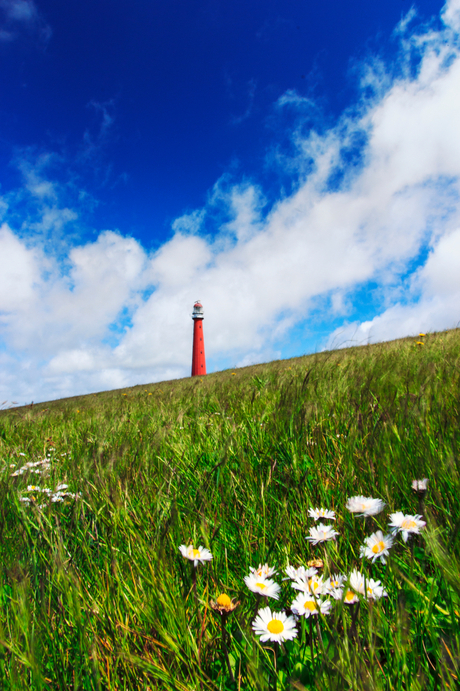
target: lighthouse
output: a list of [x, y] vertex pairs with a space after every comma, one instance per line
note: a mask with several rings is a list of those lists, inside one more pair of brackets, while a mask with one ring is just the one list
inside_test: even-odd
[[199, 300], [195, 302], [193, 310], [192, 317], [194, 323], [193, 336], [192, 369], [191, 376], [206, 375], [206, 368], [204, 342], [203, 327], [203, 321], [204, 317], [203, 308]]

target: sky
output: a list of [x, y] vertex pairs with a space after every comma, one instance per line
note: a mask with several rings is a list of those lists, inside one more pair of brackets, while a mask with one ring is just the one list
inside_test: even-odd
[[460, 319], [460, 0], [374, 3], [367, 0], [251, 0], [171, 0], [166, 4], [153, 0], [0, 0], [0, 403], [4, 407], [190, 376], [194, 301], [200, 298], [205, 310], [204, 331], [208, 372], [459, 326]]

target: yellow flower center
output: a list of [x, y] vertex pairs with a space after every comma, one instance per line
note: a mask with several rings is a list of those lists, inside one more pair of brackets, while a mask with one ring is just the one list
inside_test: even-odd
[[308, 582], [308, 588], [314, 592], [319, 588], [319, 584], [318, 582], [313, 580], [314, 579], [310, 579]]
[[318, 610], [314, 601], [306, 601], [304, 605], [304, 607], [305, 609], [310, 611], [311, 612], [315, 612]]
[[192, 549], [192, 557], [193, 559], [197, 559], [198, 558], [200, 554], [200, 550], [198, 549]]
[[374, 545], [371, 549], [371, 550], [374, 554], [378, 554], [385, 550], [385, 543], [382, 541], [380, 541]]
[[402, 526], [401, 527], [406, 530], [417, 528], [417, 525], [415, 521], [414, 520], [406, 519], [402, 522]]
[[256, 587], [260, 587], [263, 591], [266, 587], [267, 588], [266, 584], [262, 583], [256, 583]]
[[284, 625], [283, 624], [280, 620], [276, 619], [272, 619], [267, 625], [267, 628], [270, 633], [275, 634], [281, 633], [284, 629]]
[[349, 590], [348, 590], [344, 598], [345, 602], [351, 602], [355, 599], [355, 595], [353, 591]]
[[221, 594], [217, 599], [217, 604], [224, 607], [228, 607], [231, 605], [231, 601], [230, 597], [226, 594]]

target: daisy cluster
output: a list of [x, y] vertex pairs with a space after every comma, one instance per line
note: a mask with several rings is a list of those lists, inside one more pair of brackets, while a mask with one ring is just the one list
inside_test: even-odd
[[[55, 503], [61, 503], [68, 499], [76, 499], [81, 497], [80, 493], [69, 492], [67, 483], [60, 483], [53, 489], [49, 487], [43, 487], [33, 484], [29, 484], [25, 490], [23, 490], [19, 497], [19, 501], [26, 505], [34, 505], [40, 509]], [[56, 460], [55, 454], [48, 453], [45, 458], [35, 461], [29, 461], [17, 468], [15, 463], [10, 464], [10, 469], [15, 468], [15, 470], [11, 473], [11, 477], [18, 477], [27, 474], [35, 474], [42, 475], [44, 480], [51, 468], [51, 463]], [[64, 453], [60, 457], [70, 456], [70, 454]], [[21, 452], [19, 455], [25, 457], [25, 454]]]
[[[81, 497], [81, 493], [75, 493], [64, 491], [68, 489], [68, 484], [62, 483], [57, 485], [55, 489], [47, 488], [41, 488], [35, 485], [28, 485], [27, 488], [19, 498], [19, 501], [27, 505], [34, 504], [40, 509], [44, 508], [51, 503], [61, 503], [68, 499], [76, 499]], [[38, 503], [41, 499], [42, 503]]]
[[[252, 624], [252, 628], [261, 641], [283, 642], [297, 637], [297, 622], [302, 616], [306, 618], [329, 615], [336, 602], [351, 606], [363, 599], [369, 602], [386, 597], [387, 593], [380, 580], [370, 578], [355, 568], [349, 574], [320, 574], [318, 570], [324, 566], [321, 560], [315, 560], [307, 566], [294, 567], [289, 565], [285, 568], [286, 577], [283, 581], [290, 580], [294, 594], [287, 613], [272, 611], [268, 605], [259, 610]], [[418, 534], [426, 524], [421, 515], [408, 515], [400, 512], [390, 514], [389, 532], [385, 535], [380, 529], [367, 537], [360, 549], [360, 557], [368, 559], [373, 563], [378, 560], [385, 563], [397, 534], [401, 533], [404, 542], [408, 541], [410, 535]], [[249, 569], [250, 573], [243, 579], [248, 589], [260, 598], [279, 600], [281, 587], [274, 578], [278, 571], [266, 563]], [[313, 545], [336, 539], [339, 533], [328, 524], [316, 522], [327, 520], [335, 521], [335, 512], [324, 508], [309, 508], [308, 515], [318, 524], [310, 528], [306, 540]], [[347, 500], [346, 507], [350, 512], [367, 518], [379, 514], [386, 505], [381, 499], [356, 495]], [[191, 546], [180, 545], [181, 555], [193, 562], [194, 566], [212, 559], [212, 553], [201, 546], [197, 549]], [[426, 491], [428, 480], [413, 482], [414, 491], [420, 491], [418, 483], [423, 482], [421, 490]], [[230, 601], [227, 595], [220, 595], [224, 608], [224, 597]], [[214, 603], [214, 609], [218, 609], [218, 605]]]

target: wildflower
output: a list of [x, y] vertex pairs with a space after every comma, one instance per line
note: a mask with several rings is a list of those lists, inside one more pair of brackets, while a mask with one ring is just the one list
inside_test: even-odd
[[392, 532], [395, 536], [399, 532], [401, 532], [404, 542], [408, 542], [409, 534], [418, 534], [422, 528], [426, 525], [426, 522], [422, 520], [422, 516], [418, 514], [416, 515], [405, 515], [401, 512], [397, 512], [390, 515], [390, 525], [392, 528]]
[[365, 539], [366, 546], [360, 547], [360, 557], [366, 557], [374, 561], [379, 558], [383, 563], [387, 563], [385, 557], [389, 554], [389, 550], [393, 543], [393, 538], [389, 535], [384, 536], [380, 530]]
[[316, 521], [320, 519], [320, 518], [327, 519], [335, 520], [335, 512], [322, 508], [315, 508], [317, 509], [310, 508], [308, 512], [310, 517]]
[[337, 574], [333, 574], [324, 584], [324, 591], [330, 593], [334, 598], [334, 594], [336, 591], [340, 591], [339, 598], [334, 599], [341, 599], [341, 591], [343, 584], [345, 580], [345, 576]]
[[425, 345], [424, 342], [420, 341], [418, 341], [417, 340], [416, 345], [421, 345], [421, 346]]
[[33, 485], [28, 485], [26, 491], [31, 492], [36, 492], [36, 491], [40, 492], [42, 491], [40, 487]]
[[412, 483], [412, 488], [415, 492], [420, 493], [426, 493], [428, 489], [428, 478], [424, 478], [420, 480], [413, 480]]
[[379, 513], [383, 510], [385, 503], [380, 499], [365, 497], [360, 495], [349, 498], [347, 501], [346, 508], [351, 512], [366, 517], [375, 515]]
[[68, 485], [64, 483], [63, 483], [61, 484], [60, 484], [56, 487], [56, 491], [60, 491], [64, 490], [68, 488]]
[[331, 528], [331, 526], [320, 523], [317, 527], [312, 527], [309, 531], [310, 535], [306, 537], [307, 541], [308, 541], [315, 545], [321, 542], [328, 541], [334, 539], [335, 541], [335, 536], [339, 534], [338, 532]]
[[258, 568], [249, 567], [250, 572], [259, 577], [264, 578], [269, 578], [277, 573], [277, 572], [273, 567], [269, 567], [267, 563], [263, 565], [259, 564]]
[[21, 496], [20, 498], [19, 496], [19, 501], [23, 502], [24, 503], [30, 503], [32, 498], [26, 497]]
[[212, 560], [212, 556], [211, 552], [207, 549], [201, 546], [197, 549], [194, 548], [193, 545], [189, 545], [188, 547], [184, 545], [180, 545], [179, 549], [183, 557], [193, 561], [193, 566], [197, 568], [198, 562], [205, 563], [203, 562]]
[[313, 594], [313, 595], [317, 596], [323, 593], [323, 592], [327, 592], [327, 588], [322, 576], [313, 575], [309, 578], [298, 578], [291, 584], [294, 589]]
[[384, 589], [379, 580], [375, 581], [375, 580], [371, 578], [366, 581], [366, 594], [367, 598], [376, 600], [387, 596], [387, 592]]
[[256, 618], [252, 624], [252, 627], [256, 635], [260, 636], [261, 643], [268, 641], [275, 642], [282, 642], [296, 638], [297, 632], [294, 618], [285, 614], [284, 612], [271, 612], [270, 607], [265, 607], [259, 611]]
[[289, 565], [285, 570], [286, 575], [287, 573], [288, 579], [283, 579], [284, 581], [289, 579], [294, 580], [301, 578], [307, 579], [317, 574], [317, 568], [309, 568], [307, 569], [303, 566], [298, 567], [297, 569]]
[[219, 595], [216, 601], [211, 600], [210, 604], [212, 609], [219, 612], [223, 616], [227, 615], [233, 611], [240, 604], [234, 600], [231, 600], [227, 594], [224, 593]]
[[271, 597], [275, 599], [279, 598], [280, 587], [277, 583], [270, 579], [266, 579], [258, 576], [252, 573], [243, 578], [246, 585], [251, 591], [267, 597]]
[[343, 602], [348, 605], [354, 604], [358, 602], [359, 602], [359, 598], [357, 594], [352, 590], [350, 589], [346, 589], [345, 591], [345, 595], [343, 595], [343, 590], [340, 594], [340, 598], [341, 600], [343, 596]]
[[296, 598], [292, 603], [291, 610], [298, 615], [304, 615], [307, 619], [311, 616], [317, 616], [319, 613], [324, 614], [329, 614], [331, 609], [331, 604], [330, 600], [321, 600], [305, 593], [299, 593]]
[[365, 591], [364, 585], [365, 581], [364, 577], [358, 570], [354, 569], [350, 574], [349, 578], [349, 582], [350, 588], [354, 590], [357, 594], [364, 594], [364, 589]]

